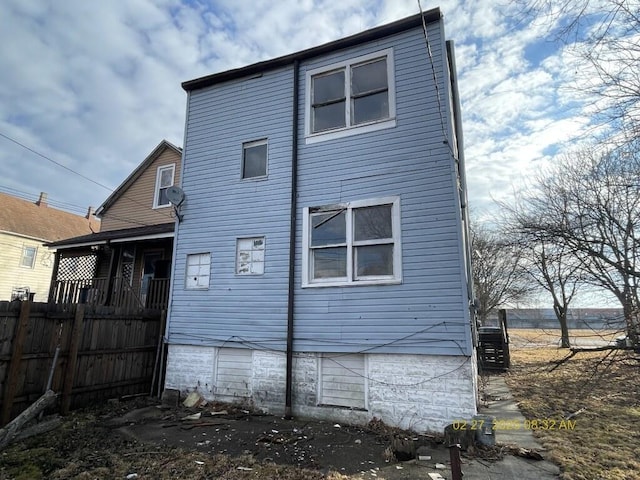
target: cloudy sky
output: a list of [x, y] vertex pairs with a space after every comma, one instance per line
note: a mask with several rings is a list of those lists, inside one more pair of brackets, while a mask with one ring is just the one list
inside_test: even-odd
[[[48, 192], [51, 205], [84, 214], [89, 204], [97, 208], [163, 138], [182, 146], [186, 95], [180, 85], [183, 81], [305, 49], [418, 13], [417, 0], [116, 0], [106, 1], [80, 0], [3, 0], [0, 5], [0, 191], [35, 200], [41, 190]], [[572, 139], [589, 128], [588, 101], [566, 87], [574, 83], [577, 68], [563, 46], [551, 39], [549, 19], [525, 19], [509, 0], [444, 0], [440, 2], [421, 0], [425, 10], [439, 6], [444, 14], [447, 37], [455, 41], [462, 103], [470, 201], [474, 211], [487, 215], [493, 212], [492, 199], [506, 199], [517, 191], [520, 180], [535, 173]]]

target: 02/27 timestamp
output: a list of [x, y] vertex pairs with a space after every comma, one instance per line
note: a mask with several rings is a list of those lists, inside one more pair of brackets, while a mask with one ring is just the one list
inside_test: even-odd
[[456, 420], [452, 422], [453, 430], [492, 430], [496, 431], [501, 430], [575, 430], [576, 426], [576, 420], [571, 420], [547, 418], [539, 419], [527, 419], [523, 420], [513, 419], [497, 419], [492, 422], [487, 422], [483, 419], [463, 420]]

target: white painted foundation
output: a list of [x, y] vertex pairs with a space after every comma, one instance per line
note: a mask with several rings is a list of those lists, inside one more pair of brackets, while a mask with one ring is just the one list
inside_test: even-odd
[[[360, 388], [357, 395], [365, 395], [364, 399], [359, 399], [359, 406], [364, 401], [365, 409], [318, 405], [322, 398], [321, 355], [313, 353], [305, 354], [296, 353], [294, 360], [293, 381], [293, 415], [354, 424], [365, 424], [374, 418], [380, 419], [386, 424], [420, 432], [431, 431], [441, 432], [446, 425], [457, 419], [469, 419], [477, 413], [477, 386], [475, 357], [429, 355], [365, 354], [364, 394]], [[285, 354], [254, 350], [250, 357], [252, 368], [237, 369], [233, 372], [225, 371], [227, 362], [218, 362], [218, 358], [228, 356], [227, 351], [221, 356], [219, 348], [179, 345], [169, 345], [165, 389], [178, 389], [184, 395], [197, 389], [207, 400], [236, 401], [250, 404], [274, 414], [284, 413], [286, 362]], [[234, 392], [230, 390], [228, 380], [234, 374], [240, 387]], [[224, 388], [217, 385], [218, 378], [226, 381]]]

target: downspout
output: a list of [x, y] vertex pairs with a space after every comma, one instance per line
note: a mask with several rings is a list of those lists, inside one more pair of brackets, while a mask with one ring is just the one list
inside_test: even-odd
[[[446, 42], [447, 54], [449, 65], [452, 97], [458, 156], [458, 171], [460, 178], [461, 189], [460, 196], [461, 213], [464, 224], [465, 248], [466, 259], [467, 287], [468, 297], [470, 301], [471, 318], [474, 322], [475, 314], [474, 297], [471, 258], [471, 253], [469, 225], [469, 218], [465, 164], [461, 110], [461, 106], [458, 88], [457, 74], [455, 58], [455, 49], [453, 41], [450, 40]], [[475, 332], [475, 325], [473, 329]]]
[[289, 265], [287, 319], [286, 360], [285, 414], [285, 418], [289, 419], [292, 418], [292, 394], [293, 372], [293, 343], [295, 276], [295, 257], [296, 225], [297, 203], [297, 176], [298, 154], [298, 136], [299, 82], [299, 60], [294, 60], [293, 67], [292, 135], [291, 190], [290, 225], [289, 252]]

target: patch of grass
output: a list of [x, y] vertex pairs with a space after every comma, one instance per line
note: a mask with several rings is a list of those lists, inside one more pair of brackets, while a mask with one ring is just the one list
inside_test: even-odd
[[552, 419], [558, 421], [574, 414], [575, 428], [546, 430], [540, 429], [533, 432], [551, 453], [551, 459], [560, 465], [563, 472], [561, 478], [565, 480], [640, 480], [640, 459], [637, 452], [640, 445], [640, 363], [637, 355], [620, 351], [580, 353], [554, 369], [555, 362], [567, 356], [568, 351], [555, 348], [515, 348], [511, 347], [512, 368], [505, 379], [525, 416], [529, 419]]

